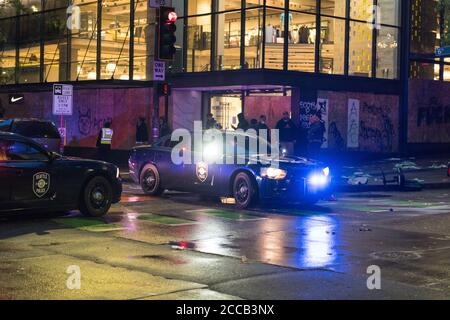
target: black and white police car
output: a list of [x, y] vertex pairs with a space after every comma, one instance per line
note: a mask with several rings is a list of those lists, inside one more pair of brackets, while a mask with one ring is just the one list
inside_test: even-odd
[[0, 133], [0, 212], [14, 213], [26, 211], [41, 212], [80, 210], [85, 216], [98, 217], [106, 215], [112, 204], [118, 203], [121, 197], [122, 185], [118, 168], [114, 165], [104, 162], [64, 157], [58, 154], [48, 151], [32, 140], [16, 134], [8, 133]]

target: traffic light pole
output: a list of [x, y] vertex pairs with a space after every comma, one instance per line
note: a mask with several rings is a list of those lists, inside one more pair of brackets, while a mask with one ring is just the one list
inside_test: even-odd
[[[152, 123], [153, 133], [152, 131], [153, 141], [159, 140], [160, 136], [160, 123], [159, 117], [160, 119], [159, 110], [159, 94], [158, 89], [159, 81], [155, 80], [155, 77], [153, 77], [153, 112]], [[154, 59], [153, 63], [155, 63], [157, 59], [159, 54], [158, 50], [159, 36], [159, 30], [158, 32], [159, 26], [159, 10], [157, 7], [155, 10], [155, 21], [154, 44]], [[153, 72], [154, 74], [154, 67]]]

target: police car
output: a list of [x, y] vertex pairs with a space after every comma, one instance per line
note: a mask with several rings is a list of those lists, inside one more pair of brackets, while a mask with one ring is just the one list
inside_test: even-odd
[[20, 135], [9, 133], [0, 133], [0, 212], [14, 213], [24, 211], [67, 211], [79, 209], [85, 216], [98, 217], [106, 215], [112, 204], [120, 202], [122, 190], [122, 185], [119, 175], [119, 169], [114, 165], [98, 161], [68, 158], [46, 150], [37, 143]]
[[[173, 150], [179, 146], [179, 142], [172, 141], [171, 136], [167, 136], [150, 146], [141, 146], [133, 149], [129, 160], [130, 175], [134, 182], [140, 184], [145, 194], [156, 196], [161, 194], [166, 190], [191, 192], [218, 197], [234, 197], [237, 208], [243, 209], [259, 202], [268, 202], [275, 199], [282, 202], [291, 202], [307, 204], [313, 204], [331, 193], [331, 173], [328, 167], [315, 161], [297, 157], [282, 157], [267, 159], [264, 163], [260, 161], [250, 161], [258, 154], [252, 154], [245, 150], [245, 161], [235, 161], [229, 162], [228, 159], [219, 164], [213, 161], [204, 161], [188, 163], [177, 163], [173, 161]], [[204, 155], [208, 158], [215, 154], [226, 158], [230, 156], [229, 152], [230, 148], [224, 148], [224, 154], [220, 154], [220, 148], [216, 148], [212, 145], [206, 145], [202, 147]], [[237, 160], [240, 156], [240, 152], [235, 150], [232, 156]], [[183, 147], [183, 152], [188, 152], [187, 147]], [[195, 146], [190, 147], [195, 150]]]

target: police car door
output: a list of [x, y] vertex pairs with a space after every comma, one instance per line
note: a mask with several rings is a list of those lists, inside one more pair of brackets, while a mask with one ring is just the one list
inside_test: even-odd
[[18, 209], [23, 208], [44, 208], [48, 206], [55, 195], [54, 178], [52, 174], [50, 159], [46, 151], [28, 143], [21, 141], [10, 140], [6, 152], [8, 166], [10, 170], [14, 170], [14, 177], [11, 190], [11, 200], [14, 207]]
[[11, 208], [11, 192], [12, 182], [15, 176], [15, 170], [10, 168], [9, 168], [8, 164], [5, 150], [7, 145], [5, 140], [0, 140], [0, 210], [6, 210]]

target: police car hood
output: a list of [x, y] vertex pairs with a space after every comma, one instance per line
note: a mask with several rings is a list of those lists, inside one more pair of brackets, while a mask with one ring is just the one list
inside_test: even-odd
[[60, 160], [75, 162], [83, 164], [100, 165], [105, 165], [109, 167], [114, 167], [115, 165], [113, 164], [97, 160], [87, 159], [75, 157], [65, 156], [61, 156]]
[[269, 164], [274, 165], [281, 168], [300, 167], [309, 167], [313, 168], [322, 166], [324, 165], [314, 160], [301, 157], [286, 156], [278, 157], [272, 157], [265, 155], [256, 155], [251, 157], [252, 160], [259, 159], [261, 162]]

